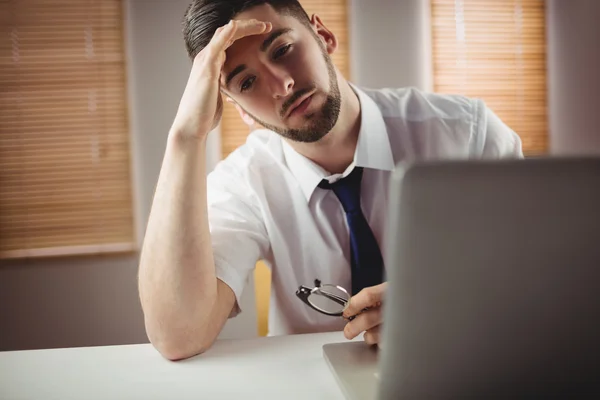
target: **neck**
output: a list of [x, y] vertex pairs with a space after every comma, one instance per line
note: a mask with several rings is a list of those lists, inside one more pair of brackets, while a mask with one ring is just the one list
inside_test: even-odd
[[340, 111], [337, 122], [331, 131], [320, 140], [313, 143], [302, 143], [287, 140], [288, 142], [296, 151], [317, 164], [332, 174], [344, 172], [347, 167], [352, 163], [356, 149], [361, 119], [361, 114], [360, 103], [357, 96], [345, 79], [340, 78], [338, 73], [338, 84], [340, 89], [341, 101]]

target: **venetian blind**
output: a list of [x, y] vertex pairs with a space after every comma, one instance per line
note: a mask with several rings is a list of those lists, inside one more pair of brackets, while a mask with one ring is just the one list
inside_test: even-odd
[[0, 0], [0, 258], [132, 250], [134, 246], [130, 166], [123, 39], [123, 20], [121, 0]]
[[548, 145], [546, 74], [545, 6], [543, 0], [432, 0], [432, 31], [434, 82], [435, 91], [443, 93], [456, 93], [483, 99], [492, 110], [522, 138], [524, 152], [529, 155], [546, 153]]
[[[331, 0], [327, 1], [309, 0], [299, 0], [309, 16], [313, 14], [317, 14], [323, 22], [336, 36], [338, 40], [338, 47], [336, 51], [332, 56], [333, 62], [346, 78], [349, 78], [348, 34], [347, 21], [348, 16], [347, 11], [347, 0]], [[239, 146], [245, 142], [247, 136], [250, 132], [250, 128], [243, 122], [234, 106], [232, 104], [225, 102], [221, 126], [221, 132], [222, 154], [224, 158]]]

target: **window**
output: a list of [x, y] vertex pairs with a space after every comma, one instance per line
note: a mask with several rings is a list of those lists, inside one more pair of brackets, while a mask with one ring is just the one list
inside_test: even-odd
[[547, 153], [548, 137], [546, 81], [545, 5], [543, 0], [432, 0], [432, 27], [434, 90], [443, 93], [456, 93], [483, 99], [494, 112], [522, 138], [524, 154], [529, 155]]
[[133, 221], [123, 39], [122, 0], [2, 0], [0, 7], [0, 258], [7, 258], [122, 251], [134, 250], [134, 226]]

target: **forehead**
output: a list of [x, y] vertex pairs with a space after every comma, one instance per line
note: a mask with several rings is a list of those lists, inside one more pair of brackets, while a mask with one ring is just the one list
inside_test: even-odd
[[[290, 28], [298, 33], [302, 28], [307, 29], [295, 18], [288, 15], [281, 15], [268, 4], [263, 4], [251, 8], [236, 15], [233, 19], [238, 20], [254, 19], [265, 22], [269, 22], [273, 25], [271, 32], [284, 28]], [[264, 40], [268, 37], [270, 33], [259, 35], [254, 35], [245, 37], [236, 41], [230, 46], [226, 52], [226, 58], [225, 69], [234, 68], [233, 64], [243, 58], [251, 57], [258, 54], [260, 46]]]

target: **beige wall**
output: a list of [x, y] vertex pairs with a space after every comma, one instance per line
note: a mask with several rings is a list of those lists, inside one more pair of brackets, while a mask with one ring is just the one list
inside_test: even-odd
[[136, 261], [134, 257], [105, 257], [89, 259], [63, 259], [4, 263], [0, 268], [0, 351], [7, 350], [117, 344], [115, 343], [139, 343], [147, 340], [143, 328], [143, 321], [137, 298], [136, 283]]
[[432, 90], [431, 53], [430, 5], [429, 0], [404, 0], [400, 1], [386, 0], [349, 0], [350, 10], [350, 46], [352, 80], [362, 86], [374, 88], [415, 86], [424, 90]]
[[600, 154], [600, 33], [600, 0], [547, 0], [549, 113], [550, 123], [550, 145], [552, 153], [565, 155], [582, 154]]

